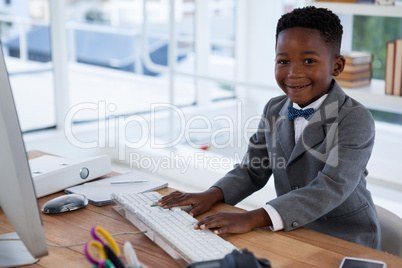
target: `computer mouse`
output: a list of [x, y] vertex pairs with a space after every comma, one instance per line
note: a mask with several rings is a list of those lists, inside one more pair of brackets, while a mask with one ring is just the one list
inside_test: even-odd
[[42, 212], [46, 214], [58, 214], [60, 213], [72, 211], [83, 208], [88, 204], [88, 200], [86, 196], [79, 194], [68, 194], [63, 196], [57, 197], [48, 201], [44, 204], [42, 208]]

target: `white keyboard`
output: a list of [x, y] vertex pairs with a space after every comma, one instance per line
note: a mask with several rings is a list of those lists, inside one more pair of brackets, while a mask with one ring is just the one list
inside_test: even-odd
[[113, 201], [118, 205], [115, 209], [138, 228], [142, 231], [146, 231], [146, 235], [176, 260], [180, 263], [184, 265], [200, 261], [222, 259], [225, 255], [230, 253], [237, 248], [209, 230], [195, 230], [194, 226], [197, 220], [184, 211], [177, 207], [169, 209], [164, 209], [158, 206], [158, 199], [162, 197], [158, 192], [147, 192], [139, 194], [125, 194], [113, 193], [111, 196]]

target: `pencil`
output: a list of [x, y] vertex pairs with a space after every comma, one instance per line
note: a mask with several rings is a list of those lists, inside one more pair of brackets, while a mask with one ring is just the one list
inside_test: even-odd
[[117, 182], [112, 182], [109, 184], [125, 184], [136, 183], [140, 183], [149, 182], [147, 181], [121, 181]]

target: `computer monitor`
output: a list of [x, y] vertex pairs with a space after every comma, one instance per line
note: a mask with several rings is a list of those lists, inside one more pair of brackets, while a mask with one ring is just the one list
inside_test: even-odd
[[[23, 140], [6, 67], [2, 48], [0, 42], [0, 205], [2, 210], [6, 215], [13, 228], [16, 233], [4, 234], [0, 235], [0, 267], [10, 267], [33, 263], [37, 261], [39, 257], [46, 256], [48, 252], [45, 235], [35, 191]], [[20, 240], [11, 240], [16, 238]]]

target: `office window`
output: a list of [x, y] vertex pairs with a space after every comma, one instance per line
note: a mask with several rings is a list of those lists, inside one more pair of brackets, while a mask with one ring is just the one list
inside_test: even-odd
[[[234, 62], [233, 57], [234, 0], [226, 1], [202, 1], [210, 11], [201, 14], [203, 22], [211, 28], [206, 30], [208, 35], [201, 45], [206, 47], [210, 46], [204, 67], [208, 72], [200, 69], [202, 56], [196, 55], [203, 52], [203, 48], [195, 49], [196, 5], [195, 1], [175, 1], [175, 6], [171, 7], [168, 0], [146, 1], [146, 14], [143, 14], [142, 0], [117, 0], [115, 1], [66, 1], [67, 13], [67, 39], [70, 65], [69, 70], [69, 82], [71, 107], [87, 103], [91, 104], [104, 103], [113, 107], [113, 114], [129, 114], [147, 112], [152, 103], [171, 103], [178, 106], [187, 106], [199, 103], [200, 98], [211, 100], [233, 97], [234, 93], [230, 86], [204, 80], [200, 82], [192, 76], [198, 74], [221, 77], [228, 73], [225, 78], [233, 79]], [[75, 121], [96, 120], [99, 116], [98, 110], [84, 109], [75, 115]], [[175, 8], [175, 44], [170, 44], [169, 16], [171, 8]], [[168, 68], [170, 45], [174, 46], [176, 54], [175, 72], [171, 78]], [[143, 16], [147, 17], [147, 33], [143, 32]], [[171, 79], [175, 79], [172, 98], [169, 87]], [[144, 53], [142, 46], [145, 37], [148, 53]], [[213, 20], [208, 24], [208, 17]]]
[[48, 29], [48, 21], [43, 17], [35, 17], [35, 12], [25, 3], [21, 1], [15, 3], [9, 8], [0, 13], [0, 28], [2, 45], [9, 74], [11, 84], [22, 130], [27, 131], [38, 129], [50, 128], [55, 126], [54, 84], [50, 48], [50, 36], [48, 32], [44, 33], [42, 29]]
[[[224, 1], [211, 0], [207, 2], [208, 12], [203, 13], [201, 21], [206, 21], [208, 17], [213, 19], [206, 32], [209, 36], [201, 44], [209, 49], [207, 59], [207, 73], [200, 71], [197, 61], [203, 56], [196, 56], [205, 52], [195, 49], [195, 19], [196, 7], [194, 1], [175, 1], [175, 44], [176, 56], [174, 80], [174, 93], [170, 94], [169, 87], [171, 78], [168, 68], [170, 34], [169, 23], [170, 0], [146, 1], [147, 29], [147, 56], [152, 64], [146, 65], [142, 49], [143, 31], [143, 17], [142, 0], [96, 0], [64, 1], [66, 22], [59, 31], [66, 31], [68, 62], [67, 73], [69, 97], [65, 101], [70, 109], [79, 108], [73, 119], [77, 122], [85, 122], [100, 119], [108, 115], [100, 114], [99, 109], [93, 109], [94, 105], [98, 107], [104, 106], [113, 114], [131, 114], [148, 112], [152, 103], [172, 103], [180, 107], [198, 104], [200, 99], [211, 101], [234, 97], [234, 93], [232, 87], [225, 84], [195, 79], [194, 75], [199, 74], [233, 79], [234, 61], [233, 56], [234, 0]], [[23, 97], [24, 93], [19, 93], [16, 101], [19, 108], [23, 128], [25, 131], [56, 126], [55, 96], [53, 91], [52, 52], [50, 5], [49, 0], [31, 0], [17, 4], [6, 12], [17, 17], [26, 17], [32, 19], [33, 24], [20, 27], [17, 22], [1, 21], [2, 37], [3, 44], [12, 59], [18, 59], [35, 71], [35, 78], [39, 78], [38, 67], [47, 78], [40, 79], [40, 83], [29, 83], [30, 93], [36, 97], [43, 96], [41, 100]], [[28, 73], [24, 72], [24, 76], [20, 73], [14, 80], [28, 81]], [[40, 116], [31, 116], [35, 106]], [[38, 85], [41, 91], [32, 91], [33, 85]], [[24, 86], [17, 82], [13, 82], [16, 88]]]
[[380, 79], [384, 79], [385, 69], [386, 47], [386, 43], [402, 36], [402, 18], [383, 17], [365, 16], [354, 16], [353, 21], [353, 41], [352, 46], [353, 50], [358, 50], [369, 51], [373, 53], [373, 64], [372, 68], [373, 72], [373, 78]]
[[[124, 1], [66, 1], [67, 19], [66, 25], [67, 33], [67, 44], [69, 63], [69, 77], [70, 107], [83, 107], [75, 114], [74, 121], [84, 121], [101, 119], [108, 115], [100, 114], [98, 109], [90, 108], [105, 106], [108, 112], [115, 114], [130, 114], [148, 111], [151, 102], [168, 102], [167, 79], [160, 72], [156, 72], [144, 65], [142, 49], [142, 1]], [[154, 24], [160, 31], [155, 36], [150, 35], [147, 43], [150, 57], [156, 59], [156, 64], [167, 65], [167, 46], [165, 23], [158, 22]], [[150, 12], [149, 17], [166, 21], [169, 9], [164, 0], [158, 3], [150, 2], [146, 6]]]
[[[368, 51], [373, 53], [373, 65], [372, 63], [373, 78], [384, 80], [385, 73], [386, 43], [402, 36], [402, 18], [383, 17], [371, 16], [353, 16], [353, 32], [352, 49], [359, 51]], [[372, 110], [371, 111], [375, 120], [402, 125], [402, 114]]]
[[[210, 34], [211, 46], [210, 56], [208, 64], [210, 67], [210, 74], [213, 75], [219, 74], [219, 77], [229, 80], [236, 80], [235, 73], [236, 64], [235, 45], [235, 31], [236, 25], [235, 21], [236, 7], [236, 0], [226, 0], [224, 1], [213, 1], [210, 5], [210, 14], [211, 18], [210, 23]], [[211, 98], [214, 99], [235, 97], [234, 86], [219, 82], [214, 83], [215, 90], [212, 91]]]

